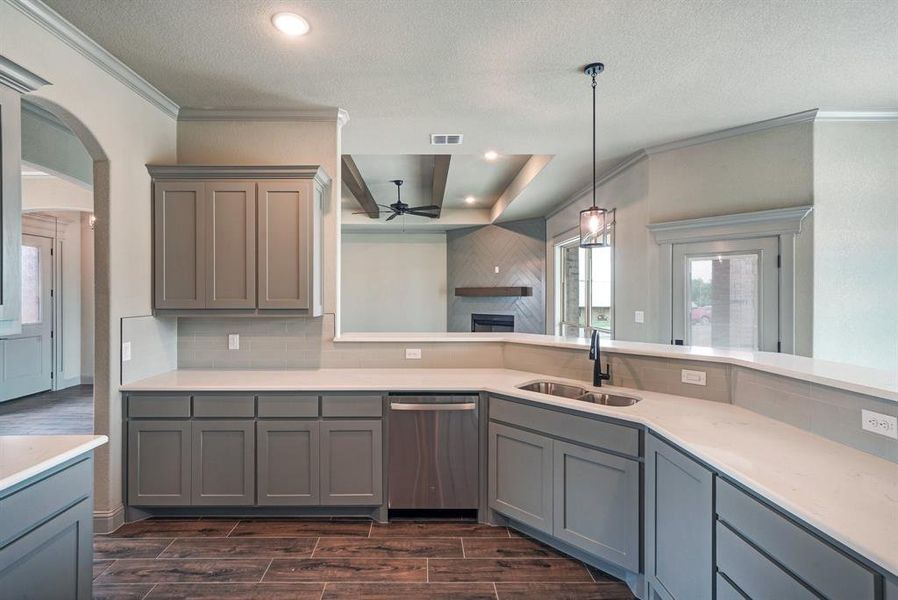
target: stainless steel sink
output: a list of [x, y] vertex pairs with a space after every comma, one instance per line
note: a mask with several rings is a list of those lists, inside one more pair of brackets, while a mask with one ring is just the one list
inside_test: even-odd
[[525, 385], [519, 386], [518, 389], [571, 399], [576, 399], [587, 393], [587, 390], [579, 387], [548, 381], [538, 381]]
[[639, 402], [640, 398], [628, 396], [598, 392], [592, 392], [580, 387], [548, 381], [538, 381], [519, 386], [518, 389], [570, 399], [602, 405], [620, 407], [630, 406]]

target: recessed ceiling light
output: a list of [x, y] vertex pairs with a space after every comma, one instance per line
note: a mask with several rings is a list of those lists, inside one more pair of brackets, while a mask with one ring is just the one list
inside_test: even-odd
[[276, 13], [272, 18], [272, 23], [278, 30], [287, 35], [293, 37], [298, 37], [306, 34], [310, 30], [310, 26], [307, 20], [297, 14], [288, 12]]
[[490, 150], [491, 151], [487, 151], [484, 155], [484, 158], [489, 161], [493, 161], [497, 159], [499, 155], [496, 151]]
[[465, 202], [468, 204], [473, 204], [476, 202], [476, 198], [473, 196], [468, 196], [465, 198]]

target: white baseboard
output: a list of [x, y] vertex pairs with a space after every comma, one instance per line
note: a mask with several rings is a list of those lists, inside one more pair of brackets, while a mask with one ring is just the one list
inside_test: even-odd
[[107, 534], [113, 532], [124, 524], [124, 506], [120, 505], [114, 509], [105, 511], [95, 510], [93, 513], [93, 518], [94, 532], [98, 534]]

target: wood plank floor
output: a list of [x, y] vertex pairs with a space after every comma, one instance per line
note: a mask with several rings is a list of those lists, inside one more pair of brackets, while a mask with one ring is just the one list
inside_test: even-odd
[[94, 599], [115, 600], [204, 599], [227, 600], [393, 600], [630, 600], [634, 598], [625, 584], [533, 540], [503, 528], [463, 522], [419, 522], [403, 521], [381, 524], [359, 519], [263, 519], [245, 520], [208, 518], [200, 519], [153, 519], [125, 525], [113, 534], [95, 537]]
[[48, 435], [89, 434], [94, 432], [93, 385], [79, 385], [53, 392], [46, 392], [0, 403], [0, 435]]

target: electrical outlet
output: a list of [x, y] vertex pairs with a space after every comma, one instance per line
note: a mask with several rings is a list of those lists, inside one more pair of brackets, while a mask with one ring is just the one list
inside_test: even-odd
[[131, 342], [122, 342], [121, 357], [122, 362], [126, 362], [131, 360]]
[[240, 347], [239, 334], [228, 334], [228, 350], [239, 350]]
[[864, 409], [862, 409], [862, 429], [874, 433], [895, 439], [898, 439], [898, 417], [887, 415]]
[[499, 274], [500, 272], [499, 266], [495, 266], [494, 268], [494, 272], [495, 274]]
[[644, 311], [635, 311], [634, 316], [634, 322], [637, 323], [644, 323], [645, 315]]
[[688, 370], [683, 369], [681, 372], [681, 383], [704, 386], [706, 385], [706, 372], [702, 371]]
[[405, 359], [412, 359], [417, 360], [422, 358], [422, 353], [421, 349], [417, 348], [406, 348], [405, 353]]

